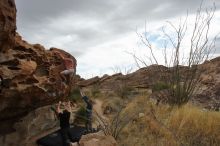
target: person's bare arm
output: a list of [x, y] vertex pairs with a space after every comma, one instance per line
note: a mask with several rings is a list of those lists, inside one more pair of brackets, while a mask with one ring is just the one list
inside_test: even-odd
[[66, 107], [66, 109], [69, 113], [70, 112], [72, 111], [71, 104], [69, 100]]
[[60, 104], [61, 106], [61, 101], [59, 101], [57, 108], [57, 112], [58, 114], [61, 113]]
[[81, 96], [84, 97], [85, 95], [83, 91], [81, 90], [83, 89], [79, 89], [80, 91]]

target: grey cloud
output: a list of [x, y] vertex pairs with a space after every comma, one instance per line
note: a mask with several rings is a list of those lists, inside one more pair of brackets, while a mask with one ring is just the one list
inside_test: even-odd
[[[186, 13], [188, 9], [189, 13], [194, 13], [199, 6], [201, 2], [201, 0], [165, 0], [167, 1], [161, 0], [134, 0], [130, 0], [114, 12], [116, 13], [115, 17], [113, 17], [113, 20], [121, 19], [125, 20], [126, 19], [130, 19], [135, 20], [148, 18], [152, 20], [162, 19], [177, 16], [180, 14], [186, 14]], [[208, 7], [213, 6], [213, 3], [209, 1], [206, 2], [204, 1], [203, 7]], [[220, 7], [220, 2], [216, 2], [216, 6], [218, 10]]]
[[215, 53], [216, 54], [220, 54], [220, 36], [216, 41], [215, 46], [215, 50], [216, 48]]
[[[16, 1], [18, 9], [18, 27], [28, 28], [29, 27], [34, 28], [38, 25], [44, 26], [51, 20], [57, 20], [61, 17], [64, 17], [68, 14], [77, 14], [82, 17], [90, 17], [95, 20], [99, 20], [104, 21], [104, 23], [109, 23], [113, 24], [110, 26], [107, 24], [108, 28], [120, 26], [124, 24], [126, 26], [121, 29], [130, 29], [130, 27], [125, 28], [128, 25], [132, 25], [136, 22], [142, 21], [147, 18], [153, 20], [172, 17], [177, 15], [181, 13], [186, 13], [187, 9], [195, 11], [195, 10], [201, 2], [201, 0], [168, 0], [164, 1], [158, 0], [123, 0], [119, 1], [115, 0], [108, 1], [100, 0], [47, 0], [20, 0]], [[220, 4], [220, 2], [216, 3], [218, 9]], [[117, 25], [119, 21], [121, 25]], [[129, 23], [123, 23], [128, 21]], [[59, 25], [59, 21], [57, 22]]]
[[17, 0], [16, 3], [18, 10], [18, 14], [22, 16], [20, 17], [25, 19], [24, 20], [38, 21], [42, 21], [46, 18], [56, 18], [57, 16], [64, 15], [70, 11], [72, 11], [75, 13], [84, 13], [89, 14], [94, 13], [102, 15], [102, 13], [101, 12], [110, 10], [112, 6], [112, 4], [111, 3], [107, 1], [97, 0], [52, 0]]
[[[63, 46], [69, 50], [75, 49], [73, 53], [80, 55], [88, 48], [103, 42], [109, 41], [112, 39], [125, 35], [130, 32], [135, 32], [135, 28], [138, 24], [142, 24], [146, 18], [153, 21], [173, 17], [182, 14], [186, 14], [187, 9], [192, 13], [196, 11], [201, 1], [202, 0], [152, 0], [104, 0], [35, 0], [18, 0], [16, 1], [18, 12], [18, 31], [28, 40], [32, 42], [39, 42], [48, 46], [55, 44], [51, 43], [55, 41], [59, 38], [64, 38], [69, 35], [74, 37], [67, 43], [63, 42]], [[78, 26], [74, 24], [88, 18], [88, 22], [84, 21]], [[209, 4], [204, 2], [204, 7], [213, 4], [208, 0]], [[218, 10], [220, 7], [220, 3], [219, 1], [215, 3]], [[97, 23], [94, 27], [89, 21], [91, 20]], [[69, 19], [69, 22], [61, 21], [64, 19]]]

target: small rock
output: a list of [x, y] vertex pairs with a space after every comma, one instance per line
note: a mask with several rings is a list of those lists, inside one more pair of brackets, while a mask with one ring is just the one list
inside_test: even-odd
[[139, 118], [141, 118], [145, 116], [145, 114], [143, 113], [139, 113]]
[[113, 137], [108, 135], [109, 136], [104, 135], [104, 133], [102, 132], [97, 132], [99, 133], [95, 133], [84, 135], [83, 135], [79, 143], [80, 145], [81, 146], [117, 146], [117, 142], [116, 141]]
[[75, 143], [71, 143], [70, 146], [79, 146], [79, 145], [76, 141]]

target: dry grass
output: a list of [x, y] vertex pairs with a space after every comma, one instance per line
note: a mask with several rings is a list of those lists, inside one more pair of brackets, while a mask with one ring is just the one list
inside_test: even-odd
[[176, 110], [170, 118], [169, 121], [168, 126], [173, 129], [178, 138], [178, 140], [181, 145], [198, 146], [219, 146], [220, 144], [220, 113], [218, 112], [208, 111], [204, 111], [196, 107], [194, 107], [190, 105], [186, 105], [186, 106]]
[[139, 118], [138, 114], [134, 116], [132, 120], [124, 129], [119, 136], [117, 140], [120, 146], [220, 146], [220, 112], [206, 111], [198, 107], [188, 104], [179, 108], [161, 104], [158, 106], [156, 106], [154, 101], [150, 100], [146, 94], [145, 95], [133, 98], [131, 101], [125, 99], [123, 100], [119, 97], [113, 96], [98, 98], [103, 101], [103, 108], [107, 106], [112, 107], [113, 112], [109, 115], [104, 115], [111, 119], [117, 112], [119, 107], [124, 104], [127, 106], [122, 110], [122, 115], [131, 115], [134, 113], [142, 113], [146, 116], [140, 117]]
[[131, 102], [126, 106], [125, 112], [132, 113], [130, 112], [138, 110], [141, 108], [140, 112], [146, 115], [143, 117], [134, 118], [133, 122], [126, 126], [120, 136], [118, 141], [120, 146], [182, 146], [220, 146], [220, 113], [211, 111], [205, 111], [197, 107], [190, 105], [186, 105], [180, 108], [172, 108], [166, 105], [162, 105], [158, 107], [153, 104], [150, 100], [145, 97], [137, 97]]

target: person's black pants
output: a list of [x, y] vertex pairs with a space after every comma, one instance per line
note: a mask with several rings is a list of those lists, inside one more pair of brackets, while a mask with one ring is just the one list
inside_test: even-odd
[[61, 128], [61, 134], [62, 142], [63, 146], [70, 146], [70, 145], [71, 140], [70, 142], [71, 138], [70, 128], [68, 127], [66, 128]]

